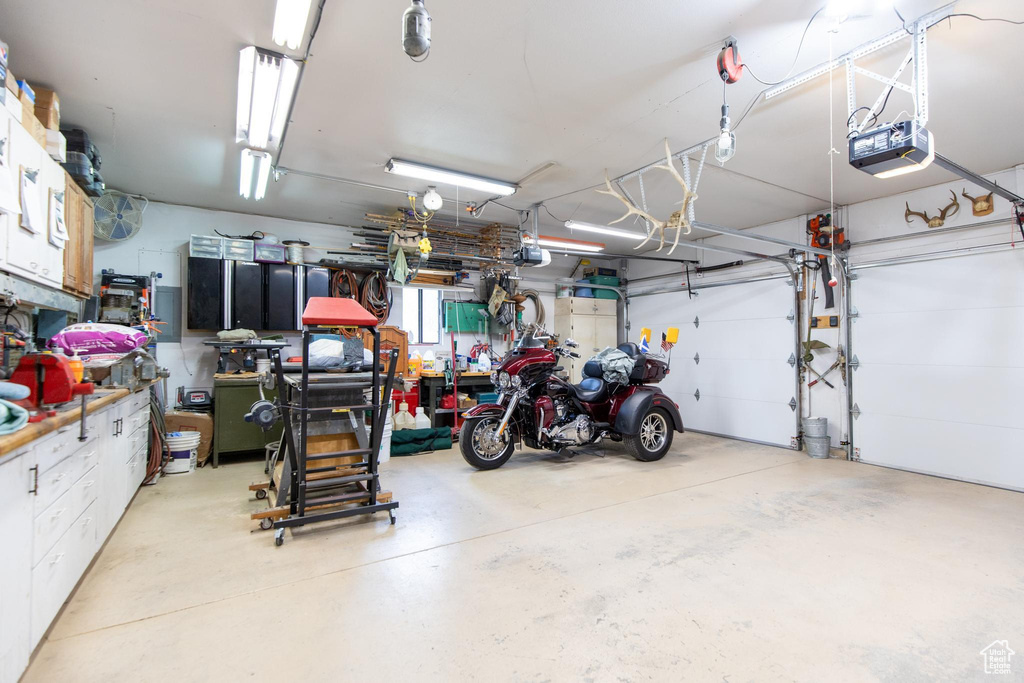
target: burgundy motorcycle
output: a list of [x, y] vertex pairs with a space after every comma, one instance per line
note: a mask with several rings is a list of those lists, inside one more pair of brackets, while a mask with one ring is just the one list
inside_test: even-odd
[[478, 405], [462, 413], [465, 420], [458, 435], [463, 458], [476, 469], [497, 469], [511, 457], [517, 441], [530, 447], [572, 454], [570, 447], [597, 443], [606, 438], [624, 442], [629, 452], [640, 461], [656, 461], [663, 457], [672, 443], [674, 432], [683, 432], [683, 424], [676, 404], [655, 386], [669, 371], [668, 364], [641, 352], [635, 343], [626, 343], [617, 347], [635, 360], [628, 384], [605, 382], [600, 362], [588, 361], [583, 368], [584, 379], [575, 386], [566, 380], [557, 364], [559, 357], [579, 358], [574, 340], [566, 339], [563, 345], [551, 345], [552, 337], [541, 328], [530, 327], [491, 377], [499, 393], [498, 403]]

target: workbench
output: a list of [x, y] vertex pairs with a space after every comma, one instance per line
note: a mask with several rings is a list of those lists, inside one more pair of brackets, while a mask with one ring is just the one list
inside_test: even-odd
[[[438, 427], [438, 416], [454, 414], [457, 409], [445, 409], [439, 408], [441, 396], [447, 385], [444, 372], [422, 371], [419, 373], [420, 389], [420, 402], [431, 421], [431, 427]], [[459, 390], [463, 392], [467, 389], [473, 388], [486, 391], [493, 390], [489, 372], [479, 372], [461, 371], [456, 373]]]

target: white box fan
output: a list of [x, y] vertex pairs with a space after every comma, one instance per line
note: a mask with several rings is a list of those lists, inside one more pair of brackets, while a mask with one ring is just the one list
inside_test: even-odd
[[115, 191], [108, 191], [95, 202], [94, 211], [94, 237], [109, 241], [123, 241], [129, 239], [139, 232], [142, 222], [142, 216], [148, 204], [148, 199], [139, 195], [132, 195]]

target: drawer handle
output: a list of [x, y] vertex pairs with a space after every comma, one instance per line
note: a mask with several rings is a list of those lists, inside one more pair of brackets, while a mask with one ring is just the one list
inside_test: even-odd
[[67, 473], [63, 472], [54, 477], [51, 482], [55, 484], [61, 481], [66, 475], [66, 474]]
[[49, 563], [51, 566], [57, 564], [63, 557], [65, 553], [62, 552], [52, 558]]
[[62, 516], [66, 510], [67, 509], [60, 509], [56, 511], [51, 515], [51, 520], [55, 520]]
[[33, 495], [38, 495], [38, 479], [39, 469], [37, 465], [29, 469], [33, 472], [33, 484], [32, 489], [28, 492]]
[[87, 527], [93, 521], [91, 517], [87, 518], [84, 518], [83, 521], [82, 525], [83, 527]]
[[94, 485], [95, 481], [87, 481], [89, 482], [84, 482], [83, 487], [84, 488], [89, 488]]

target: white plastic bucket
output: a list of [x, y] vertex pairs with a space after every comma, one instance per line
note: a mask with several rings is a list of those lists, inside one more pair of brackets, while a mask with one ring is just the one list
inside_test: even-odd
[[164, 467], [164, 474], [175, 474], [190, 473], [195, 471], [197, 463], [198, 448], [201, 438], [200, 432], [175, 432], [165, 434], [170, 453], [170, 459]]
[[256, 361], [256, 372], [261, 374], [265, 372], [270, 371], [271, 367], [271, 360], [268, 358], [257, 358]]

